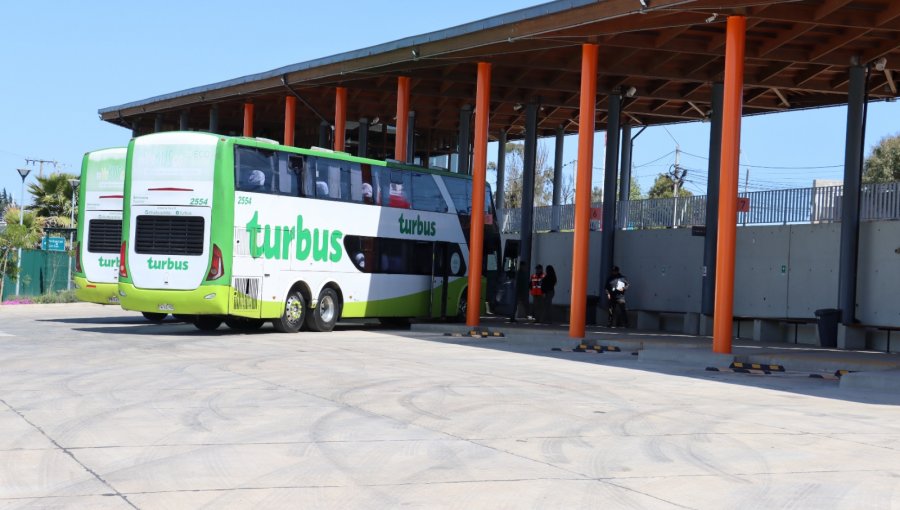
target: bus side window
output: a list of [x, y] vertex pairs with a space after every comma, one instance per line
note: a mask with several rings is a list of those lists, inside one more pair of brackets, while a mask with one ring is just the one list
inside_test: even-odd
[[316, 165], [315, 180], [315, 196], [318, 198], [324, 198], [341, 199], [341, 162], [325, 158], [319, 158]]
[[235, 149], [235, 165], [236, 169], [235, 186], [236, 190], [264, 193], [276, 193], [275, 178], [276, 155], [273, 151], [258, 149], [237, 145]]
[[386, 205], [390, 207], [405, 208], [410, 208], [409, 193], [412, 187], [410, 173], [385, 167], [381, 169], [380, 181], [381, 187], [381, 205]]
[[377, 181], [372, 180], [375, 175], [372, 171], [371, 165], [367, 164], [361, 164], [361, 191], [362, 201], [367, 204], [375, 204], [377, 195], [376, 191], [377, 189]]
[[449, 210], [432, 175], [430, 174], [424, 174], [416, 172], [412, 174], [412, 207], [418, 210], [438, 212], [446, 212]]
[[444, 177], [445, 184], [457, 210], [457, 214], [471, 215], [471, 192], [472, 184], [471, 180], [454, 177]]
[[342, 167], [342, 196], [347, 200], [358, 203], [363, 201], [363, 186], [362, 171], [358, 163], [345, 163]]
[[297, 155], [290, 157], [292, 171], [298, 172], [300, 184], [300, 192], [301, 196], [310, 197], [314, 197], [316, 189], [314, 184], [315, 180], [315, 171], [317, 163], [317, 158], [313, 157], [306, 157]]
[[[278, 159], [278, 187], [277, 191], [279, 195], [298, 196], [299, 184], [300, 175], [302, 171], [302, 158], [291, 156], [289, 159], [283, 152]], [[292, 167], [299, 162], [295, 160], [299, 160], [300, 170], [296, 170]]]

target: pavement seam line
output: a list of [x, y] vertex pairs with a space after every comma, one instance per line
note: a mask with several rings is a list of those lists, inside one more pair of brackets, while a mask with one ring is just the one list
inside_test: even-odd
[[57, 448], [67, 455], [86, 471], [103, 484], [113, 491], [114, 494], [120, 498], [131, 507], [137, 510], [141, 510], [136, 505], [129, 501], [127, 497], [96, 472], [81, 461], [68, 449], [60, 444], [52, 437], [48, 434], [39, 426], [27, 418], [24, 414], [0, 397], [0, 401], [10, 410], [16, 414], [27, 423], [41, 434]]

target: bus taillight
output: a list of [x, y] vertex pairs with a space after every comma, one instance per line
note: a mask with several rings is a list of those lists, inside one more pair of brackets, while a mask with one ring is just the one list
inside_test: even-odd
[[127, 278], [128, 274], [126, 266], [126, 243], [124, 240], [121, 245], [119, 263], [119, 274], [120, 278]]
[[82, 272], [82, 264], [80, 248], [80, 242], [76, 242], [74, 246], [75, 254], [75, 272], [80, 273]]
[[213, 244], [211, 265], [206, 280], [208, 281], [215, 280], [223, 276], [224, 272], [223, 258], [221, 251], [217, 245]]

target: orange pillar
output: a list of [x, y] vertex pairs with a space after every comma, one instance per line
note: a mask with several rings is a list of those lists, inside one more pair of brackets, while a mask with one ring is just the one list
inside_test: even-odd
[[730, 16], [727, 21], [722, 137], [719, 200], [715, 301], [713, 331], [713, 352], [726, 354], [731, 352], [732, 340], [737, 204], [741, 119], [742, 113], [744, 62], [746, 31], [746, 18], [742, 16]]
[[287, 146], [294, 146], [294, 135], [296, 115], [296, 98], [293, 96], [286, 96], [285, 101], [284, 141], [283, 144]]
[[344, 87], [337, 87], [335, 98], [335, 124], [333, 149], [336, 151], [344, 152], [345, 148], [347, 101], [347, 89]]
[[248, 137], [252, 137], [254, 131], [253, 126], [254, 108], [254, 104], [249, 102], [244, 104], [243, 134], [243, 136]]
[[410, 90], [410, 77], [398, 77], [396, 121], [395, 146], [394, 159], [403, 162], [407, 160], [407, 131], [409, 110]]
[[470, 228], [467, 310], [466, 326], [478, 326], [480, 322], [483, 253], [484, 239], [486, 167], [489, 121], [491, 70], [491, 63], [478, 62], [476, 92], [475, 129], [472, 192], [472, 208]]
[[583, 44], [580, 99], [578, 152], [575, 191], [575, 225], [573, 244], [572, 281], [569, 337], [583, 338], [585, 334], [585, 323], [588, 270], [591, 187], [593, 152], [593, 142], [595, 127], [595, 114], [598, 56], [598, 46], [594, 44]]

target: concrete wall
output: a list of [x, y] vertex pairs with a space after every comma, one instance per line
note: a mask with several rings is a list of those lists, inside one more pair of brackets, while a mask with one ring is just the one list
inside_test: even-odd
[[[863, 323], [881, 325], [900, 326], [900, 222], [896, 221], [863, 223], [860, 232], [860, 247], [859, 260], [860, 270], [858, 274], [857, 318]], [[900, 337], [896, 332], [894, 337]]]
[[[736, 316], [812, 318], [816, 309], [837, 307], [840, 224], [805, 224], [801, 225], [739, 227], [737, 233], [734, 312]], [[689, 228], [632, 231], [618, 231], [616, 237], [615, 260], [631, 283], [628, 297], [630, 309], [669, 312], [699, 312], [701, 297], [703, 237], [692, 236]], [[900, 327], [900, 221], [865, 222], [861, 225], [857, 317], [862, 323]], [[540, 233], [535, 236], [534, 263], [553, 264], [559, 277], [555, 304], [568, 305], [571, 286], [572, 233]], [[600, 232], [591, 232], [589, 294], [598, 294], [601, 290], [599, 271]]]

